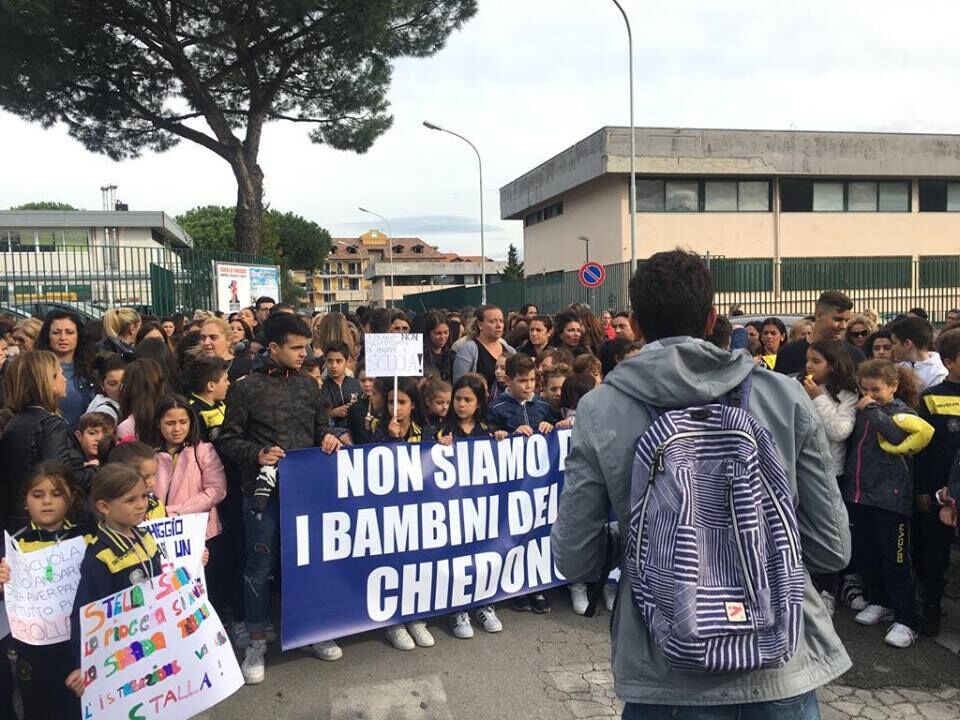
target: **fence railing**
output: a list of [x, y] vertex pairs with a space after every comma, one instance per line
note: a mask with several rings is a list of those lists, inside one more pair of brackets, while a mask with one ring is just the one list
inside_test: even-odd
[[[933, 321], [941, 321], [948, 310], [960, 307], [960, 255], [911, 257], [907, 256], [870, 258], [850, 257], [816, 258], [785, 258], [778, 264], [769, 258], [704, 258], [713, 275], [716, 305], [723, 314], [735, 303], [748, 315], [810, 314], [820, 292], [831, 289], [842, 290], [854, 300], [856, 310], [872, 308], [882, 315], [901, 313], [915, 307], [925, 307]], [[585, 303], [596, 309], [620, 310], [629, 308], [630, 263], [606, 265], [607, 277], [602, 286], [592, 290], [581, 286], [575, 270], [529, 275], [524, 280], [488, 284], [488, 302], [507, 308], [517, 308], [526, 303], [534, 303], [542, 312], [554, 313], [574, 302]], [[418, 312], [436, 308], [453, 308], [480, 304], [480, 287], [449, 289], [404, 296], [403, 306]]]
[[213, 290], [212, 264], [213, 260], [251, 264], [274, 264], [264, 257], [237, 252], [155, 247], [137, 247], [89, 244], [75, 247], [53, 247], [48, 251], [0, 251], [0, 304], [14, 306], [40, 300], [88, 302], [105, 307], [124, 305], [148, 306], [156, 314], [210, 307]]

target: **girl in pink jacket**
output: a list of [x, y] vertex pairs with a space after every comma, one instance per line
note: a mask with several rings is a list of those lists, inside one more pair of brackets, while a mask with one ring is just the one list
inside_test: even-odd
[[154, 494], [165, 503], [168, 516], [209, 512], [206, 536], [212, 561], [217, 555], [210, 541], [221, 533], [221, 527], [216, 507], [226, 496], [226, 479], [223, 466], [213, 445], [200, 440], [198, 423], [190, 404], [181, 396], [166, 396], [157, 406], [153, 430], [153, 443], [157, 449], [157, 475]]

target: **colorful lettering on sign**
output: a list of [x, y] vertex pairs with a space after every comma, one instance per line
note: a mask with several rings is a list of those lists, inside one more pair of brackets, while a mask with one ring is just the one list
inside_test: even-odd
[[160, 589], [156, 596], [157, 601], [167, 597], [170, 593], [183, 587], [189, 583], [191, 579], [189, 572], [184, 568], [180, 568], [172, 572], [165, 573], [159, 577], [158, 581]]
[[96, 626], [90, 630], [88, 634], [98, 631], [107, 620], [123, 613], [142, 607], [144, 603], [143, 589], [138, 586], [134, 586], [127, 590], [102, 600], [97, 604], [88, 605], [84, 609], [84, 618], [96, 620]]
[[158, 650], [166, 648], [166, 642], [163, 633], [157, 631], [148, 639], [133, 642], [129, 646], [118, 651], [109, 656], [104, 660], [103, 664], [107, 671], [106, 677], [110, 677], [115, 673], [132, 665], [144, 658], [149, 656]]
[[202, 622], [210, 616], [210, 611], [205, 603], [200, 608], [184, 618], [178, 621], [177, 624], [181, 631], [181, 638], [185, 638], [196, 632]]

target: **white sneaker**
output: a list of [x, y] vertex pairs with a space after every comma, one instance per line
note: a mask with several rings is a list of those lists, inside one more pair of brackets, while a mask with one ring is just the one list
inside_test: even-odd
[[858, 612], [864, 610], [868, 607], [868, 603], [863, 595], [857, 595], [850, 598], [849, 603], [849, 607], [853, 610]]
[[829, 591], [824, 590], [820, 594], [822, 600], [830, 616], [833, 617], [835, 613], [836, 602], [834, 596]]
[[251, 640], [249, 645], [246, 650], [244, 659], [241, 668], [242, 674], [246, 684], [260, 684], [265, 678], [265, 655], [267, 644], [265, 640]]
[[468, 611], [461, 611], [452, 615], [450, 620], [452, 632], [456, 638], [463, 639], [469, 639], [473, 638], [474, 634]]
[[497, 616], [493, 605], [478, 607], [476, 611], [478, 621], [479, 621], [483, 630], [489, 633], [494, 633], [501, 632], [503, 628], [502, 624]]
[[618, 590], [618, 584], [614, 582], [608, 582], [604, 584], [603, 591], [603, 595], [606, 608], [610, 613], [614, 611]]
[[388, 627], [386, 631], [386, 636], [388, 640], [395, 649], [403, 651], [411, 651], [415, 649], [416, 645], [414, 641], [403, 624]]
[[589, 605], [589, 600], [587, 592], [587, 585], [584, 583], [571, 583], [569, 588], [573, 610], [577, 615], [584, 615]]
[[885, 643], [894, 647], [903, 648], [911, 647], [919, 635], [907, 626], [900, 623], [894, 623], [889, 629], [884, 639]]
[[326, 661], [336, 661], [342, 658], [343, 652], [335, 640], [329, 640], [312, 644], [311, 648], [315, 656], [319, 659]]
[[854, 619], [859, 624], [871, 626], [876, 625], [882, 622], [888, 622], [894, 620], [894, 610], [875, 604], [869, 604], [867, 607], [857, 614]]
[[417, 645], [421, 647], [433, 647], [435, 643], [433, 636], [427, 629], [425, 620], [406, 623], [407, 631]]

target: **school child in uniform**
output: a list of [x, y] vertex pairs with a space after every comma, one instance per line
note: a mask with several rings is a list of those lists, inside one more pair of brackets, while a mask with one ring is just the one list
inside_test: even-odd
[[97, 412], [102, 412], [113, 418], [115, 425], [119, 420], [120, 394], [126, 363], [119, 355], [112, 355], [104, 360], [97, 371], [100, 378], [99, 391], [86, 409], [86, 413]]
[[452, 390], [451, 384], [437, 377], [428, 377], [422, 383], [422, 393], [425, 410], [425, 422], [436, 431], [446, 422], [451, 404]]
[[364, 363], [357, 364], [357, 378], [361, 387], [361, 397], [356, 403], [352, 404], [347, 414], [346, 423], [349, 433], [349, 438], [350, 444], [357, 445], [369, 443], [372, 439], [373, 432], [372, 427], [374, 419], [382, 412], [383, 398], [372, 377], [367, 376]]
[[[36, 552], [47, 559], [44, 572], [49, 572], [48, 582], [53, 580], [53, 568], [48, 557], [61, 542], [81, 536], [81, 530], [69, 520], [77, 497], [72, 474], [68, 466], [52, 461], [45, 461], [35, 467], [24, 488], [29, 525], [12, 536], [20, 551], [26, 553]], [[31, 645], [14, 639], [10, 642], [17, 655], [16, 675], [24, 710], [24, 717], [33, 720], [56, 720], [69, 717], [79, 717], [81, 711], [79, 699], [66, 685], [67, 678], [75, 667], [71, 640], [49, 645]], [[10, 567], [5, 560], [0, 565], [0, 585], [10, 581]]]
[[140, 474], [125, 464], [111, 463], [100, 469], [93, 480], [90, 496], [98, 517], [95, 534], [86, 551], [80, 570], [80, 580], [71, 616], [71, 643], [75, 668], [66, 679], [67, 686], [79, 697], [84, 691], [84, 681], [80, 665], [81, 649], [80, 622], [79, 613], [84, 606], [161, 574], [161, 555], [151, 533], [138, 527], [145, 519], [149, 494], [145, 483]]
[[148, 492], [148, 506], [145, 519], [153, 520], [167, 517], [166, 509], [163, 502], [157, 497], [155, 490], [158, 468], [155, 450], [144, 442], [133, 440], [129, 440], [118, 443], [110, 452], [106, 462], [123, 464], [135, 470], [144, 482]]
[[[805, 369], [800, 379], [822, 422], [828, 441], [830, 453], [826, 459], [829, 472], [839, 480], [844, 471], [847, 441], [854, 429], [858, 400], [856, 370], [848, 352], [844, 349], [843, 342], [838, 340], [817, 340], [807, 349]], [[838, 582], [837, 574], [814, 575], [813, 580], [831, 617], [835, 611]], [[857, 604], [862, 611], [866, 606], [855, 598], [862, 595], [861, 582], [852, 569], [844, 575], [844, 584], [848, 603]]]
[[157, 470], [155, 492], [162, 499], [168, 516], [207, 512], [206, 548], [213, 562], [205, 571], [211, 603], [219, 610], [225, 598], [229, 580], [224, 574], [224, 558], [230, 549], [222, 545], [220, 535], [222, 530], [216, 506], [226, 497], [226, 478], [223, 465], [213, 445], [200, 440], [199, 423], [186, 399], [180, 396], [169, 396], [159, 401], [150, 440], [157, 449], [156, 456]]
[[226, 409], [225, 399], [230, 386], [229, 373], [229, 363], [221, 358], [204, 356], [196, 359], [187, 365], [184, 372], [184, 385], [191, 405], [200, 420], [199, 431], [201, 439], [205, 442], [214, 442], [225, 417]]
[[[409, 443], [431, 442], [435, 439], [433, 430], [422, 421], [422, 403], [416, 382], [412, 378], [402, 377], [397, 379], [396, 408], [394, 406], [395, 398], [392, 378], [381, 380], [380, 388], [385, 397], [384, 407], [380, 418], [376, 420], [373, 435], [373, 442], [388, 443], [404, 442]], [[431, 647], [436, 643], [433, 637], [427, 629], [425, 621], [420, 620], [388, 627], [385, 636], [395, 649], [407, 651], [413, 650], [417, 647]]]
[[549, 404], [555, 415], [561, 415], [560, 401], [562, 389], [565, 381], [572, 373], [570, 367], [564, 364], [559, 364], [549, 368], [542, 374], [542, 387], [539, 394], [541, 398]]
[[115, 418], [104, 412], [95, 412], [88, 412], [81, 416], [74, 434], [88, 465], [99, 465], [100, 447], [107, 438], [115, 437], [116, 423]]
[[850, 511], [853, 525], [853, 559], [863, 582], [867, 607], [855, 616], [855, 621], [864, 625], [892, 622], [884, 639], [889, 646], [908, 648], [915, 642], [920, 625], [910, 558], [910, 519], [913, 507], [913, 483], [911, 458], [899, 453], [898, 446], [920, 435], [900, 428], [908, 422], [923, 423], [932, 436], [932, 428], [918, 418], [912, 406], [917, 400], [918, 380], [911, 370], [884, 360], [869, 360], [858, 367], [858, 378], [863, 398], [859, 401], [854, 429], [849, 441], [841, 491]]
[[[492, 432], [486, 422], [485, 404], [486, 388], [481, 376], [471, 373], [467, 373], [459, 378], [453, 387], [453, 402], [449, 409], [447, 417], [437, 433], [437, 441], [448, 446], [456, 439], [493, 436], [501, 440], [508, 434], [504, 431]], [[486, 632], [494, 633], [502, 631], [503, 627], [492, 604], [475, 607], [476, 618]], [[453, 614], [450, 619], [452, 631], [457, 638], [468, 639], [474, 637], [469, 611], [463, 610]]]

